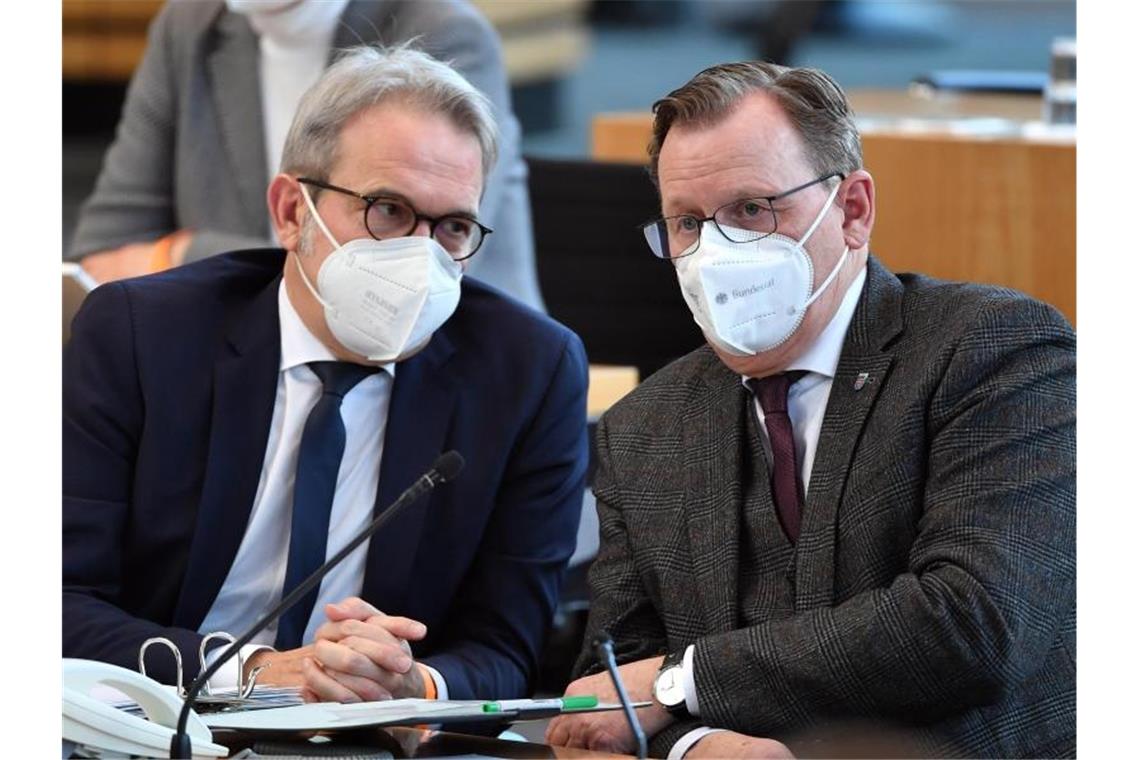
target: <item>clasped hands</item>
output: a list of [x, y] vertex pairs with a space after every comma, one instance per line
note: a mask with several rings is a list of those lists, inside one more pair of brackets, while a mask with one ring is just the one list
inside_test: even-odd
[[306, 702], [340, 702], [345, 703], [425, 696], [425, 678], [431, 678], [413, 659], [409, 642], [421, 640], [426, 634], [426, 625], [409, 618], [386, 615], [362, 599], [351, 597], [341, 602], [324, 606], [328, 620], [316, 631], [314, 643], [296, 649], [282, 652], [261, 650], [246, 660], [246, 674], [255, 667], [268, 666], [258, 677], [259, 683], [283, 686], [299, 686]]

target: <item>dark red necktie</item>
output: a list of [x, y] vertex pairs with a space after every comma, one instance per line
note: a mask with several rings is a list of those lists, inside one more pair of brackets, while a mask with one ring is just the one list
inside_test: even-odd
[[758, 379], [749, 379], [748, 384], [761, 405], [772, 454], [772, 492], [781, 524], [787, 536], [794, 542], [798, 539], [801, 520], [803, 489], [797, 458], [791, 422], [787, 410], [788, 391], [791, 385], [803, 376], [804, 372], [789, 372]]

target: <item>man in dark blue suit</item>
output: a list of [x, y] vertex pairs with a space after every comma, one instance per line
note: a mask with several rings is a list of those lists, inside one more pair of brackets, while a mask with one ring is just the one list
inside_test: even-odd
[[[216, 629], [238, 634], [340, 548], [446, 450], [456, 449], [468, 462], [461, 477], [397, 517], [246, 650], [245, 669], [268, 664], [259, 681], [302, 686], [308, 699], [350, 701], [409, 696], [480, 698], [520, 696], [529, 690], [575, 536], [586, 466], [585, 410], [586, 362], [580, 341], [561, 325], [460, 274], [489, 231], [475, 218], [486, 174], [495, 162], [495, 130], [486, 100], [453, 70], [417, 51], [358, 48], [333, 65], [303, 98], [286, 141], [281, 171], [268, 188], [269, 211], [282, 248], [221, 255], [177, 270], [98, 288], [76, 318], [64, 365], [63, 654], [134, 667], [145, 639], [163, 635], [179, 646], [188, 677], [196, 674], [201, 637]], [[171, 682], [174, 664], [148, 654], [148, 673]], [[219, 680], [234, 683], [237, 666]]]

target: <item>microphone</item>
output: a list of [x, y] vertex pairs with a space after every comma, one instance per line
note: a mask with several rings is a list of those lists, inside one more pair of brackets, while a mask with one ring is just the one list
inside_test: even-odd
[[613, 648], [614, 644], [608, 633], [601, 631], [592, 642], [592, 646], [598, 659], [606, 668], [612, 680], [628, 724], [637, 742], [638, 748], [637, 759], [644, 760], [647, 756], [647, 740], [617, 669]]
[[189, 714], [201, 689], [215, 673], [257, 634], [300, 600], [336, 566], [396, 514], [437, 486], [456, 478], [464, 466], [464, 459], [457, 451], [451, 450], [438, 457], [429, 470], [404, 491], [396, 501], [379, 515], [354, 538], [287, 595], [278, 604], [228, 647], [210, 666], [200, 673], [188, 690], [179, 717], [176, 730], [171, 739], [170, 758], [191, 758], [191, 742], [186, 730]]

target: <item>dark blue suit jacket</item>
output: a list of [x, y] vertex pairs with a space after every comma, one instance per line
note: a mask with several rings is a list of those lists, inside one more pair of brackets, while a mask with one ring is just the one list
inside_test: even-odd
[[[224, 580], [244, 533], [261, 471], [278, 382], [280, 343], [277, 295], [285, 255], [276, 249], [222, 255], [164, 273], [99, 287], [75, 318], [63, 365], [63, 654], [136, 668], [139, 646], [148, 636], [168, 636], [180, 646], [188, 677], [198, 672], [198, 628]], [[573, 550], [587, 462], [585, 408], [587, 365], [582, 345], [572, 331], [468, 278], [457, 310], [421, 353], [399, 364], [393, 386], [376, 506], [388, 505], [445, 450], [456, 449], [467, 459], [462, 475], [404, 513], [370, 540], [362, 597], [387, 613], [410, 616], [428, 625], [428, 637], [412, 647], [417, 658], [442, 672], [453, 698], [510, 697], [527, 693], [554, 610], [565, 565]], [[175, 671], [169, 657], [148, 656], [148, 672], [170, 683]], [[264, 611], [249, 610], [250, 623]]]

